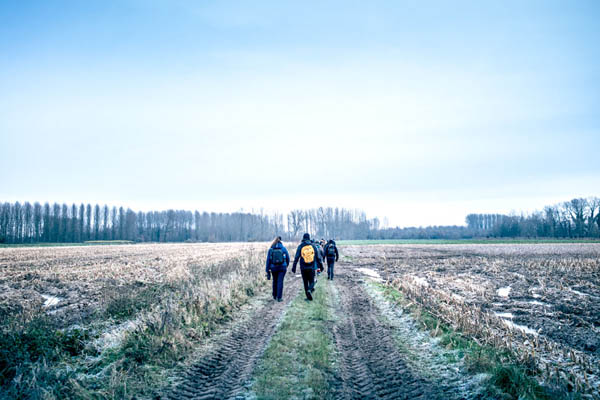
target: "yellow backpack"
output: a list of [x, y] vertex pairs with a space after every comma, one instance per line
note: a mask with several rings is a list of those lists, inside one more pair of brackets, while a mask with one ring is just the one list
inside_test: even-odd
[[301, 256], [304, 262], [304, 263], [309, 264], [313, 262], [314, 261], [315, 253], [314, 249], [312, 245], [307, 245], [301, 248]]

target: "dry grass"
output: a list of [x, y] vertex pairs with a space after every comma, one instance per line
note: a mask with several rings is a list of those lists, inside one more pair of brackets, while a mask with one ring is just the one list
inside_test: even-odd
[[0, 319], [2, 323], [0, 354], [1, 385], [8, 396], [37, 398], [88, 397], [128, 398], [141, 393], [147, 395], [166, 378], [170, 368], [185, 357], [188, 352], [254, 294], [265, 289], [264, 262], [265, 244], [165, 244], [122, 246], [0, 249]]

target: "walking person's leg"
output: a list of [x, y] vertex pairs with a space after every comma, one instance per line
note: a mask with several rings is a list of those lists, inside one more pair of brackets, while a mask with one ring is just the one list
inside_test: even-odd
[[278, 277], [280, 273], [281, 272], [275, 271], [271, 271], [272, 279], [272, 293], [273, 299], [276, 299], [277, 297], [277, 287]]
[[314, 291], [315, 285], [315, 270], [313, 269], [311, 269], [307, 271], [309, 272], [308, 273], [309, 289], [311, 292]]
[[283, 291], [284, 278], [286, 273], [285, 269], [284, 271], [279, 272], [277, 278], [277, 301], [282, 301]]
[[330, 264], [328, 259], [328, 272], [330, 275], [330, 279], [333, 280], [334, 276], [334, 268], [335, 260], [332, 259]]
[[306, 296], [307, 300], [312, 300], [312, 296], [310, 292], [309, 283], [309, 274], [312, 270], [305, 269], [301, 269], [301, 273], [303, 281], [304, 289]]

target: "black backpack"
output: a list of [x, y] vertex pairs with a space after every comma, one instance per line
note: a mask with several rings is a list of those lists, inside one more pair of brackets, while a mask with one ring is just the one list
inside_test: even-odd
[[336, 249], [334, 244], [330, 244], [327, 249], [327, 257], [335, 257], [335, 251]]
[[271, 260], [272, 264], [277, 265], [283, 265], [284, 263], [285, 258], [283, 250], [280, 248], [273, 248], [271, 254]]

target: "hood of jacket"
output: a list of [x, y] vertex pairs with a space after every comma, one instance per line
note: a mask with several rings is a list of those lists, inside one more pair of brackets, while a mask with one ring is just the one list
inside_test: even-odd
[[270, 247], [274, 249], [279, 249], [283, 248], [283, 246], [281, 242], [277, 242], [274, 246]]

